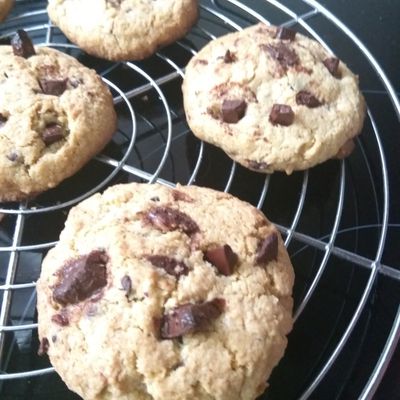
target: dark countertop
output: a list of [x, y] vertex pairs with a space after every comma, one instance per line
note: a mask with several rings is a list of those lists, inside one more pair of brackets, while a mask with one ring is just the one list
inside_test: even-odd
[[[400, 149], [400, 125], [384, 86], [363, 56], [352, 46], [350, 41], [322, 18], [312, 18], [307, 21], [327, 42], [332, 48], [360, 77], [360, 85], [378, 125], [388, 168], [390, 199], [389, 228], [382, 263], [394, 269], [400, 269], [398, 245], [400, 241], [400, 170], [398, 164]], [[382, 348], [393, 319], [394, 311], [399, 302], [400, 283], [379, 278], [359, 329], [355, 331], [350, 344], [356, 350], [344, 352], [335, 369], [325, 382], [324, 388], [309, 398], [348, 400], [354, 399], [364, 384], [364, 379], [370, 372], [367, 366], [375, 365], [377, 352]], [[396, 0], [319, 0], [321, 4], [331, 11], [355, 33], [380, 64], [398, 93], [400, 92], [400, 2]], [[319, 354], [306, 354], [307, 350], [300, 354], [305, 359], [313, 357], [323, 360], [322, 354], [329, 352], [330, 339], [324, 337], [342, 334], [347, 322], [345, 315], [343, 325], [329, 329], [329, 321], [321, 322], [321, 331], [309, 333], [310, 318], [321, 318], [320, 314], [326, 313], [328, 297], [319, 292], [320, 299], [309, 307], [307, 317], [296, 322], [295, 330], [291, 335], [286, 359], [279, 366], [267, 395], [262, 397], [273, 400], [298, 398], [299, 389], [293, 397], [290, 388], [285, 392], [288, 381], [294, 382], [296, 377], [302, 375], [302, 360], [295, 351], [310, 344], [310, 353], [314, 350]], [[60, 398], [69, 400], [78, 398], [65, 390], [56, 375], [52, 374], [38, 379], [28, 379], [20, 386], [22, 380], [12, 381], [5, 385], [6, 400], [47, 399], [47, 393], [57, 393], [48, 388], [60, 388]], [[315, 185], [311, 184], [304, 213], [307, 218], [318, 210], [330, 207], [330, 193], [320, 193], [333, 187], [335, 192], [336, 186], [323, 184], [327, 174], [336, 167], [332, 164], [318, 167], [310, 172], [310, 181], [316, 181]], [[398, 350], [374, 399], [381, 400], [400, 400], [400, 378], [398, 368], [400, 361], [400, 350]], [[352, 306], [353, 298], [357, 300], [361, 289], [353, 283], [364, 278], [362, 269], [357, 266], [349, 291], [342, 294], [342, 280], [330, 292], [328, 282], [321, 283], [322, 291], [332, 295], [332, 304], [343, 298]], [[280, 215], [274, 207], [276, 202], [281, 209], [285, 206], [279, 197], [279, 181], [284, 180], [286, 191], [289, 177], [272, 177], [272, 189], [266, 202], [267, 214], [275, 222], [279, 222]], [[353, 208], [345, 209], [346, 219], [343, 227], [351, 227], [355, 220], [365, 224], [370, 223], [369, 197], [365, 191], [369, 186], [360, 184], [361, 201], [360, 209], [368, 209], [353, 217]], [[377, 193], [381, 195], [382, 187], [380, 165], [376, 160], [376, 144], [369, 147], [367, 138], [364, 143], [370, 152], [371, 177], [376, 178]], [[375, 247], [369, 252], [368, 236], [376, 235], [376, 226], [370, 235], [363, 235], [360, 229], [360, 247], [354, 246], [355, 251], [365, 251], [365, 256], [373, 258]], [[211, 169], [218, 178], [222, 175], [212, 162], [212, 156], [221, 157], [214, 150], [206, 148], [204, 165]], [[311, 8], [300, 0], [280, 0], [285, 5], [301, 14]], [[202, 168], [198, 182], [208, 185], [215, 179]], [[189, 159], [191, 149], [195, 144], [188, 134], [187, 142], [183, 141], [181, 150], [186, 151]], [[44, 1], [21, 1], [19, 10], [25, 5], [31, 7], [44, 7]], [[238, 168], [239, 180], [257, 183], [255, 179]], [[297, 256], [293, 261], [298, 273], [296, 280], [300, 282], [303, 266]], [[241, 0], [254, 8], [267, 2], [263, 0]], [[281, 23], [288, 19], [271, 13], [271, 22]], [[32, 368], [31, 359], [25, 353], [20, 357], [27, 364], [26, 369]], [[319, 347], [314, 343], [325, 339], [328, 344], [324, 347], [322, 342]], [[94, 66], [100, 62], [81, 57]], [[358, 184], [363, 181], [362, 177], [351, 178]], [[355, 174], [366, 175], [365, 171], [355, 169]], [[321, 367], [317, 362], [310, 376]], [[330, 264], [341, 263], [332, 256]], [[39, 360], [39, 367], [46, 366], [44, 360]], [[223, 4], [226, 0], [215, 0], [215, 4]], [[329, 268], [337, 274], [336, 264]], [[345, 238], [338, 244], [345, 248]], [[278, 191], [278, 199], [274, 202], [274, 195]], [[36, 224], [31, 235], [36, 236]], [[311, 378], [307, 376], [303, 379], [308, 383]], [[372, 136], [368, 129], [365, 136]], [[176, 156], [182, 161], [181, 152]], [[247, 196], [241, 185], [242, 195]], [[341, 383], [344, 388], [336, 389]], [[0, 398], [3, 389], [0, 384]], [[328, 271], [325, 275], [332, 278]], [[205, 3], [213, 0], [201, 0]]]
[[383, 68], [398, 93], [400, 92], [400, 26], [399, 22], [400, 16], [400, 3], [395, 0], [382, 0], [378, 1], [372, 0], [320, 0], [320, 4], [322, 4], [332, 12], [343, 22], [350, 27], [353, 31], [367, 47]]

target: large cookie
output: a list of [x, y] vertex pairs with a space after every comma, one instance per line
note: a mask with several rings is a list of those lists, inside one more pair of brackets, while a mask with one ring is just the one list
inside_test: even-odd
[[175, 190], [158, 185], [128, 184], [113, 187], [86, 200], [71, 210], [58, 244], [45, 258], [40, 279], [37, 284], [40, 351], [47, 352], [54, 367], [69, 387], [86, 399], [211, 400], [253, 399], [263, 391], [272, 369], [283, 355], [287, 341], [286, 336], [292, 326], [292, 301], [293, 269], [281, 238], [275, 227], [256, 208], [229, 195], [204, 188], [179, 186]]
[[0, 21], [4, 20], [5, 18], [8, 14], [14, 3], [14, 0], [0, 0]]
[[253, 170], [262, 172], [285, 171], [289, 174], [294, 170], [303, 170], [336, 156], [343, 157], [351, 152], [353, 138], [360, 133], [365, 115], [365, 102], [359, 90], [357, 77], [340, 61], [331, 55], [317, 42], [290, 30], [257, 24], [240, 32], [229, 34], [211, 42], [200, 51], [188, 64], [183, 85], [184, 103], [188, 124], [196, 136], [221, 148], [234, 160]]
[[12, 201], [28, 198], [55, 186], [67, 177], [71, 176], [104, 147], [111, 138], [116, 128], [116, 118], [111, 93], [95, 72], [83, 66], [74, 58], [53, 49], [40, 47], [34, 48], [23, 30], [13, 38], [13, 46], [0, 46], [0, 201]]
[[60, 0], [49, 0], [48, 12], [51, 19], [64, 33], [70, 40], [92, 55], [111, 60], [142, 59], [151, 55], [160, 47], [167, 45], [184, 36], [197, 19], [198, 13], [197, 0]]

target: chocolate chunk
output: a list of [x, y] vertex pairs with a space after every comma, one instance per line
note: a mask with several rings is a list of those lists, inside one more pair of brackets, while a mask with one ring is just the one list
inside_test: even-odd
[[161, 199], [157, 196], [153, 197], [150, 199], [150, 200], [154, 202], [159, 202], [160, 200]]
[[296, 103], [299, 105], [304, 105], [308, 107], [309, 108], [315, 108], [321, 106], [322, 104], [313, 94], [307, 91], [304, 90], [300, 91], [296, 94]]
[[203, 59], [196, 59], [195, 62], [195, 64], [208, 65], [208, 61]]
[[209, 325], [211, 321], [219, 317], [223, 311], [226, 302], [222, 299], [214, 299], [214, 300], [200, 304], [185, 304], [172, 309], [170, 312], [162, 317], [160, 337], [164, 339], [169, 339], [178, 338], [186, 334], [204, 330]]
[[281, 104], [274, 104], [270, 113], [269, 117], [269, 121], [274, 125], [279, 125], [288, 126], [292, 124], [294, 120], [294, 113], [291, 108], [290, 106]]
[[278, 250], [278, 237], [277, 233], [272, 233], [259, 243], [256, 256], [256, 262], [259, 264], [266, 264], [273, 260], [277, 260]]
[[269, 167], [268, 163], [264, 162], [259, 162], [252, 160], [247, 160], [247, 161], [249, 168], [259, 171], [264, 171], [268, 169]]
[[299, 63], [299, 59], [295, 51], [289, 47], [284, 43], [279, 43], [275, 45], [262, 45], [262, 48], [268, 51], [268, 52], [273, 58], [277, 60], [284, 69], [287, 69], [287, 67], [296, 65]]
[[8, 119], [8, 118], [1, 114], [0, 115], [0, 128], [2, 128], [6, 123]]
[[54, 286], [53, 293], [53, 300], [58, 303], [64, 306], [71, 304], [75, 304], [87, 299], [98, 293], [107, 283], [107, 274], [106, 265], [108, 261], [108, 257], [104, 251], [96, 250], [87, 255], [81, 256], [71, 260], [57, 272], [59, 279], [59, 283]]
[[341, 77], [341, 73], [339, 69], [338, 70], [339, 64], [339, 59], [335, 57], [331, 57], [324, 60], [323, 63], [330, 73], [330, 74], [336, 78], [340, 79]]
[[228, 244], [212, 249], [207, 250], [204, 255], [205, 259], [216, 267], [221, 274], [228, 276], [232, 274], [234, 266], [237, 264], [238, 258], [237, 254], [233, 252], [232, 248]]
[[153, 317], [152, 320], [153, 322], [154, 332], [157, 339], [161, 339], [161, 328], [162, 318], [157, 317]]
[[17, 161], [20, 157], [19, 153], [16, 151], [12, 151], [8, 154], [6, 155], [7, 159], [11, 161], [12, 162], [13, 162]]
[[44, 94], [57, 96], [61, 96], [64, 92], [66, 90], [67, 86], [68, 79], [43, 78], [42, 77], [39, 81], [40, 86]]
[[189, 270], [187, 266], [182, 262], [170, 257], [161, 255], [151, 255], [147, 257], [148, 261], [156, 267], [163, 269], [170, 275], [172, 275], [178, 278], [182, 275], [187, 275]]
[[36, 54], [35, 51], [34, 47], [31, 40], [27, 34], [24, 30], [17, 30], [17, 32], [13, 37], [11, 41], [11, 45], [13, 50], [14, 55], [19, 56], [26, 58], [28, 58]]
[[292, 41], [295, 39], [296, 32], [290, 29], [283, 27], [278, 27], [275, 36], [275, 38], [283, 40], [287, 40]]
[[39, 356], [43, 356], [43, 355], [47, 354], [49, 347], [49, 342], [47, 338], [45, 336], [41, 341], [39, 346], [38, 353]]
[[147, 220], [155, 227], [160, 230], [164, 232], [176, 230], [184, 231], [183, 232], [188, 235], [191, 235], [198, 232], [199, 228], [197, 224], [191, 217], [184, 213], [178, 210], [168, 207], [153, 207], [147, 214]]
[[132, 282], [131, 278], [127, 275], [126, 275], [122, 277], [121, 282], [122, 289], [126, 292], [126, 297], [128, 298], [132, 290]]
[[57, 340], [57, 336], [55, 335], [54, 334], [51, 338], [51, 339], [54, 344]]
[[237, 59], [236, 55], [228, 49], [225, 54], [224, 57], [224, 62], [227, 63], [232, 63], [236, 61]]
[[50, 123], [52, 124], [47, 125], [42, 134], [42, 139], [46, 145], [50, 145], [63, 139], [64, 138], [62, 126], [59, 125], [55, 123]]
[[173, 190], [172, 192], [172, 196], [175, 201], [193, 202], [195, 200], [188, 195], [182, 192], [177, 190]]
[[68, 326], [69, 324], [69, 320], [68, 315], [64, 312], [66, 311], [62, 311], [61, 313], [56, 314], [51, 317], [52, 322], [56, 323], [57, 325], [64, 326]]
[[223, 121], [227, 123], [236, 123], [243, 118], [247, 107], [247, 105], [245, 101], [241, 99], [231, 100], [227, 100], [225, 99], [222, 104], [221, 112]]

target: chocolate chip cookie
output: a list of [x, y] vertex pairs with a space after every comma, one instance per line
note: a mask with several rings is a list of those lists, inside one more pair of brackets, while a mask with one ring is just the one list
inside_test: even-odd
[[37, 286], [40, 352], [47, 353], [56, 370], [70, 388], [86, 399], [211, 400], [254, 399], [266, 389], [269, 375], [284, 353], [287, 341], [286, 337], [292, 326], [292, 303], [293, 269], [280, 235], [275, 227], [256, 208], [227, 194], [204, 188], [178, 186], [174, 190], [160, 185], [128, 184], [115, 186], [86, 200], [71, 210], [58, 244], [46, 256]]
[[8, 14], [12, 7], [14, 3], [14, 0], [0, 0], [0, 21], [3, 21]]
[[342, 61], [328, 53], [319, 43], [305, 36], [288, 29], [258, 24], [242, 31], [226, 35], [211, 42], [200, 51], [188, 64], [183, 85], [184, 103], [188, 124], [196, 136], [223, 149], [231, 158], [248, 168], [261, 172], [286, 171], [289, 175], [292, 171], [306, 169], [336, 156], [343, 157], [349, 154], [353, 138], [360, 133], [365, 115], [365, 103], [358, 87], [358, 79]]
[[80, 64], [77, 60], [56, 50], [42, 47], [34, 47], [25, 31], [18, 31], [12, 42], [12, 46], [0, 46], [0, 201], [12, 201], [26, 199], [55, 186], [64, 179], [72, 175], [104, 147], [111, 138], [116, 128], [116, 118], [111, 93], [96, 73]]
[[197, 0], [154, 0], [150, 1], [136, 0], [104, 0], [98, 1], [76, 0], [49, 0], [48, 12], [52, 22], [60, 28], [70, 41], [78, 45], [88, 53], [92, 55], [110, 60], [134, 60], [146, 58], [151, 55], [159, 48], [171, 43], [184, 36], [196, 21], [198, 14]]

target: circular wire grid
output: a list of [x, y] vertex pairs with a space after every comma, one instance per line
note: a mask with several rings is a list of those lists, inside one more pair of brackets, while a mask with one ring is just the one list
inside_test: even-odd
[[[180, 89], [186, 63], [199, 49], [214, 38], [261, 21], [268, 24], [290, 26], [320, 41], [329, 51], [333, 51], [356, 71], [368, 68], [375, 79], [379, 79], [392, 103], [392, 112], [399, 119], [400, 107], [394, 91], [380, 66], [356, 36], [333, 15], [313, 0], [298, 1], [290, 8], [278, 1], [203, 0], [200, 5], [201, 17], [188, 35], [145, 61], [112, 63], [90, 57], [68, 42], [62, 33], [49, 22], [43, 1], [20, 1], [15, 15], [0, 27], [0, 34], [5, 43], [17, 28], [24, 28], [36, 44], [54, 47], [75, 57], [84, 64], [97, 70], [112, 92], [119, 119], [118, 130], [105, 150], [73, 177], [31, 201], [1, 204], [0, 211], [4, 216], [0, 230], [0, 289], [1, 297], [0, 324], [0, 392], [11, 398], [33, 398], [32, 385], [50, 398], [75, 398], [59, 380], [47, 360], [36, 356], [38, 350], [35, 283], [39, 275], [41, 262], [49, 248], [55, 245], [70, 208], [80, 201], [112, 184], [132, 181], [164, 184], [172, 187], [177, 183], [202, 185], [229, 192], [261, 208], [282, 232], [296, 271], [294, 325], [285, 357], [272, 375], [268, 392], [262, 398], [275, 399], [340, 398], [351, 393], [363, 399], [372, 398], [387, 366], [399, 337], [400, 313], [394, 306], [383, 337], [377, 342], [374, 355], [354, 386], [350, 384], [359, 361], [362, 344], [367, 340], [369, 323], [378, 277], [382, 276], [395, 282], [400, 282], [399, 271], [381, 262], [388, 226], [389, 196], [388, 173], [381, 138], [382, 127], [376, 122], [373, 108], [368, 108], [368, 117], [354, 153], [347, 161], [330, 161], [311, 170], [287, 176], [279, 173], [270, 176], [251, 172], [232, 162], [223, 152], [196, 139], [190, 132], [185, 120]], [[361, 344], [354, 347], [354, 336]], [[333, 382], [344, 382], [332, 389]]]

